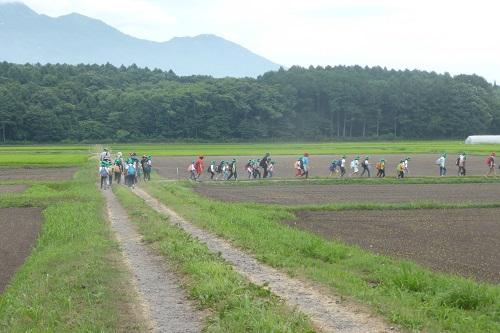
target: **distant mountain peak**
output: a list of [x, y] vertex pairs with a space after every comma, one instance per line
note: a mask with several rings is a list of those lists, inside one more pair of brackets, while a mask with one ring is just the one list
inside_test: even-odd
[[233, 76], [238, 77], [250, 76], [255, 77], [271, 70], [277, 70], [279, 66], [239, 45], [213, 34], [202, 34], [192, 37], [176, 37], [167, 42], [159, 43], [132, 37], [123, 33], [102, 21], [76, 13], [72, 13], [54, 18], [49, 16], [38, 14], [23, 3], [17, 2], [0, 3], [0, 45], [9, 47], [0, 47], [0, 60], [16, 63], [31, 63], [104, 64], [108, 63], [118, 66], [135, 64], [142, 67], [157, 68], [165, 70], [172, 70], [179, 75], [211, 75], [217, 77]]
[[13, 17], [13, 16], [18, 17], [34, 17], [38, 16], [38, 14], [22, 2], [12, 1], [14, 2], [0, 2], [0, 15], [6, 15]]

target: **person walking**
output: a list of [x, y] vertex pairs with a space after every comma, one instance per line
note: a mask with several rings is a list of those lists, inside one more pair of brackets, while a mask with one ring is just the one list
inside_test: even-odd
[[362, 165], [363, 170], [360, 176], [361, 177], [367, 172], [368, 177], [370, 177], [370, 171], [369, 158], [370, 157], [366, 156], [364, 161], [363, 161], [361, 165]]
[[377, 174], [376, 176], [380, 178], [384, 178], [385, 176], [385, 161], [386, 160], [382, 159], [376, 164]]
[[404, 160], [403, 167], [404, 176], [407, 177], [408, 177], [409, 173], [409, 162], [411, 159], [410, 157], [406, 157]]
[[457, 170], [458, 176], [465, 176], [466, 174], [465, 163], [466, 165], [466, 153], [464, 152], [460, 154], [457, 159], [456, 164], [458, 167], [458, 172]]
[[268, 170], [270, 159], [270, 153], [266, 153], [264, 157], [260, 160], [259, 166], [263, 169], [263, 178], [267, 178], [268, 176]]
[[104, 151], [100, 153], [100, 160], [101, 162], [107, 160], [109, 160], [111, 158], [110, 155], [108, 148], [104, 148], [103, 150]]
[[203, 161], [204, 157], [205, 156], [199, 156], [194, 165], [195, 170], [196, 174], [196, 179], [199, 180], [201, 176], [204, 169]]
[[484, 176], [487, 177], [488, 177], [491, 175], [496, 176], [496, 160], [495, 162], [496, 157], [496, 153], [494, 152], [493, 152], [487, 157], [486, 162], [486, 163], [489, 169], [488, 173]]
[[446, 161], [447, 155], [448, 154], [444, 153], [436, 160], [436, 165], [440, 166], [439, 167], [439, 175], [441, 176], [445, 176], [446, 174], [447, 169], [446, 168]]
[[98, 170], [100, 177], [100, 188], [106, 190], [108, 186], [107, 187], [108, 182], [109, 170], [107, 165], [105, 161], [101, 161], [100, 164], [100, 166]]
[[121, 161], [118, 157], [114, 162], [113, 169], [114, 177], [115, 181], [117, 184], [121, 184], [121, 180], [122, 168]]
[[358, 174], [359, 172], [359, 156], [358, 156], [352, 160], [350, 164], [351, 172], [349, 176], [349, 177], [353, 177], [353, 176]]
[[228, 176], [226, 180], [231, 180], [229, 179], [234, 178], [234, 180], [237, 180], [237, 172], [236, 159], [233, 158], [232, 162], [228, 164], [229, 175]]
[[346, 172], [346, 157], [345, 155], [343, 156], [342, 157], [340, 161], [340, 176], [343, 177], [345, 176]]
[[303, 171], [302, 175], [305, 176], [306, 179], [308, 179], [310, 166], [309, 153], [305, 152], [303, 157], [302, 158], [302, 171]]

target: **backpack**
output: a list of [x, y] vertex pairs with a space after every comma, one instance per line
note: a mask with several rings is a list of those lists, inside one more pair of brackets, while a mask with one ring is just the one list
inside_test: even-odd
[[436, 165], [440, 165], [441, 158], [440, 158], [436, 160], [435, 163]]
[[113, 167], [113, 171], [116, 173], [120, 173], [121, 171], [121, 170], [120, 166], [116, 165]]
[[128, 168], [127, 173], [129, 175], [134, 175], [135, 173], [135, 167], [132, 165], [131, 164]]
[[377, 163], [376, 164], [376, 169], [380, 170], [381, 168], [381, 163], [379, 162]]
[[459, 166], [460, 162], [460, 157], [458, 157], [456, 161], [456, 166]]
[[489, 166], [491, 166], [491, 165], [493, 161], [492, 157], [490, 156], [488, 156], [485, 160], [485, 164]]
[[103, 177], [108, 176], [108, 171], [106, 167], [101, 167], [100, 171], [100, 175]]

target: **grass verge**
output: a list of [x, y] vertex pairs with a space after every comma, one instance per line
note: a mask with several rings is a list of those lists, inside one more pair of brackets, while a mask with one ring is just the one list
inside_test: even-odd
[[294, 215], [288, 207], [217, 202], [204, 198], [182, 184], [172, 183], [151, 182], [143, 185], [150, 193], [194, 223], [230, 240], [235, 244], [251, 252], [261, 261], [287, 272], [291, 275], [313, 280], [331, 288], [335, 291], [367, 304], [390, 320], [412, 331], [443, 332], [500, 332], [500, 286], [480, 283], [460, 277], [432, 272], [408, 261], [401, 261], [363, 251], [357, 247], [323, 239], [314, 235], [282, 225], [279, 221], [285, 219], [293, 219]]
[[123, 264], [117, 244], [112, 238], [104, 212], [103, 200], [94, 183], [95, 168], [88, 166], [77, 173], [73, 181], [54, 183], [35, 184], [23, 194], [2, 196], [1, 206], [29, 206], [44, 207], [42, 230], [31, 254], [18, 270], [5, 291], [0, 296], [0, 332], [112, 332], [145, 331], [129, 278], [128, 272]]
[[[487, 183], [500, 183], [500, 177], [467, 176], [465, 177], [411, 177], [402, 179], [398, 179], [394, 177], [378, 178], [375, 177], [371, 178], [326, 178], [314, 177], [307, 179], [276, 179], [254, 180], [222, 181], [205, 181], [202, 185], [215, 186], [268, 186], [285, 185], [289, 186], [320, 185], [390, 185], [395, 184], [399, 185], [412, 184], [464, 184]], [[182, 181], [188, 184], [189, 181]]]
[[112, 144], [108, 145], [116, 152], [120, 151], [125, 152], [134, 151], [138, 153], [159, 156], [196, 156], [201, 154], [209, 156], [242, 156], [253, 155], [260, 156], [267, 152], [273, 155], [297, 155], [306, 151], [314, 155], [362, 154], [406, 154], [429, 153], [457, 153], [465, 151], [469, 154], [477, 154], [484, 155], [499, 150], [500, 145], [490, 145], [486, 144], [476, 145], [465, 145], [463, 141], [441, 140], [408, 140], [404, 141], [370, 141], [348, 142], [294, 143], [260, 143], [238, 144], [230, 143], [208, 144], [184, 144], [180, 143], [166, 144]]
[[145, 240], [149, 243], [172, 263], [177, 270], [183, 273], [185, 287], [193, 299], [197, 300], [201, 307], [210, 310], [211, 314], [207, 321], [206, 332], [312, 332], [313, 330], [307, 318], [303, 315], [288, 309], [275, 297], [271, 295], [269, 291], [248, 282], [238, 274], [218, 256], [210, 252], [207, 247], [191, 237], [178, 227], [173, 226], [166, 221], [167, 218], [151, 209], [144, 201], [123, 187], [115, 187], [114, 191], [131, 218], [138, 227]]

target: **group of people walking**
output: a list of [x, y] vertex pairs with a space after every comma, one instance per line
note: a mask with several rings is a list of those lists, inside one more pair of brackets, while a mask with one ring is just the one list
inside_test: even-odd
[[124, 185], [133, 188], [142, 178], [145, 182], [151, 180], [152, 160], [151, 156], [143, 155], [140, 160], [135, 152], [130, 153], [127, 159], [124, 158], [121, 152], [117, 153], [113, 161], [109, 151], [106, 147], [100, 155], [99, 167], [98, 171], [100, 176], [100, 185], [101, 189], [108, 189], [113, 184], [113, 180], [118, 184], [122, 184], [122, 176], [124, 179]]
[[[114, 183], [122, 184], [122, 177], [126, 186], [133, 187], [142, 179], [146, 181], [151, 180], [152, 160], [151, 156], [143, 155], [141, 159], [133, 152], [126, 158], [119, 151], [113, 160], [109, 151], [106, 147], [100, 155], [99, 173], [101, 180], [101, 189], [107, 189]], [[211, 180], [238, 180], [237, 159], [223, 160], [218, 162], [214, 160], [210, 161], [208, 168], [204, 167], [204, 156], [200, 156], [188, 166], [189, 178], [195, 181], [200, 180], [205, 169]], [[339, 159], [333, 160], [329, 166], [329, 176], [347, 177], [364, 176], [371, 177], [372, 164], [369, 155], [362, 158], [358, 156], [353, 157], [349, 164], [350, 171], [348, 174], [346, 156], [342, 155]], [[262, 158], [250, 159], [244, 166], [248, 179], [273, 178], [276, 162], [272, 160], [270, 154], [266, 153]], [[310, 154], [306, 152], [294, 162], [295, 176], [308, 179], [310, 170]], [[411, 158], [407, 156], [399, 161], [396, 165], [396, 178], [402, 178], [408, 177]], [[467, 153], [463, 152], [456, 157], [457, 176], [466, 176]], [[496, 176], [496, 153], [492, 152], [485, 160], [488, 170], [485, 176]], [[447, 176], [447, 154], [443, 152], [435, 162], [439, 169], [439, 176]], [[386, 159], [380, 159], [375, 163], [376, 177], [382, 178], [386, 177]]]
[[[211, 180], [238, 180], [237, 163], [236, 157], [230, 160], [222, 160], [219, 162], [212, 160], [206, 170], [209, 175]], [[271, 158], [269, 153], [266, 153], [262, 159], [249, 159], [244, 168], [248, 175], [248, 179], [272, 178], [274, 172], [275, 162]], [[204, 156], [199, 156], [197, 160], [193, 160], [189, 165], [187, 169], [190, 179], [194, 181], [199, 181], [205, 169], [204, 162]]]

